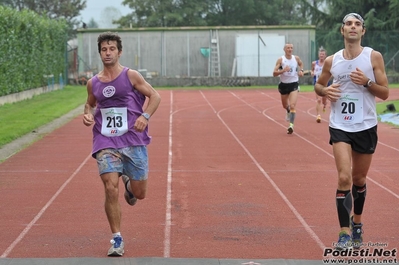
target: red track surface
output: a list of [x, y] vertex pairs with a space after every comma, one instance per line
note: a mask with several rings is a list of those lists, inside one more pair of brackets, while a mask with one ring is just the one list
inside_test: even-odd
[[[125, 241], [125, 257], [221, 258], [244, 259], [321, 259], [324, 248], [336, 241], [339, 230], [335, 207], [336, 173], [331, 147], [328, 143], [328, 114], [324, 115], [321, 125], [315, 122], [314, 94], [301, 92], [299, 96], [294, 135], [286, 135], [287, 122], [276, 90], [242, 90], [224, 91], [190, 91], [186, 90], [160, 91], [162, 98], [161, 106], [150, 122], [150, 132], [154, 139], [149, 147], [150, 163], [149, 197], [130, 208], [124, 201], [122, 183], [120, 195], [123, 213], [122, 231]], [[110, 232], [103, 208], [103, 187], [98, 175], [95, 160], [90, 157], [91, 143], [91, 128], [84, 127], [79, 116], [34, 144], [0, 164], [0, 226], [1, 232], [0, 251], [3, 257], [13, 258], [70, 257], [104, 257], [109, 246]], [[388, 244], [387, 249], [398, 248], [399, 188], [398, 180], [399, 130], [384, 124], [379, 124], [379, 143], [369, 174], [368, 189], [364, 217], [364, 238], [366, 242]], [[399, 90], [391, 90], [391, 99], [399, 98]]]

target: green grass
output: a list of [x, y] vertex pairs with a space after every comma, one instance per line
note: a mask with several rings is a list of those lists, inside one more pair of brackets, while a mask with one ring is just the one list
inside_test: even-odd
[[56, 119], [67, 113], [86, 102], [87, 93], [85, 87], [81, 86], [67, 86], [63, 89], [54, 91], [35, 96], [33, 98], [10, 104], [7, 104], [0, 106], [0, 147]]
[[[85, 86], [67, 86], [63, 89], [54, 91], [36, 96], [30, 99], [11, 104], [6, 104], [0, 107], [0, 147], [56, 119], [85, 103], [87, 95]], [[184, 88], [164, 87], [156, 87], [157, 90], [188, 89], [196, 90], [213, 89], [276, 89], [276, 86], [252, 86], [247, 88], [243, 87], [188, 87]], [[382, 114], [386, 109], [386, 105], [392, 103], [399, 107], [399, 100], [393, 101], [385, 101], [377, 104], [377, 113]], [[308, 92], [313, 91], [313, 86], [309, 85], [304, 85], [300, 87], [302, 92]], [[390, 88], [399, 88], [399, 84], [391, 84]]]

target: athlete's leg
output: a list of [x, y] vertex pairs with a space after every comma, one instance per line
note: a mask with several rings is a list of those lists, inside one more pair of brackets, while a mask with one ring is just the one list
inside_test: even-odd
[[319, 123], [321, 122], [321, 118], [322, 104], [321, 106], [322, 102], [322, 98], [324, 97], [321, 97], [316, 94], [316, 122]]
[[322, 109], [321, 103], [322, 105], [322, 97], [321, 97], [317, 95], [316, 96], [316, 114], [318, 117], [321, 113]]
[[296, 106], [298, 95], [298, 90], [296, 90], [291, 92], [290, 91], [288, 99], [289, 103], [290, 113], [291, 113], [290, 120], [290, 124], [294, 124], [296, 112]]
[[290, 92], [288, 96], [289, 108], [290, 106], [291, 111], [295, 111], [296, 104], [297, 102], [298, 94], [298, 90], [293, 90], [295, 91]]
[[109, 223], [112, 233], [120, 232], [121, 211], [120, 205], [118, 200], [119, 196], [119, 176], [122, 169], [122, 164], [121, 157], [117, 150], [113, 149], [105, 149], [100, 151], [96, 154], [96, 158], [100, 176], [102, 180], [104, 186], [105, 196], [105, 202], [104, 204], [105, 210]]
[[135, 181], [137, 180], [130, 180], [130, 187], [132, 192], [137, 199], [141, 200], [145, 198], [146, 197], [147, 189], [147, 180]]
[[333, 152], [335, 160], [337, 170], [338, 174], [338, 181], [336, 197], [336, 202], [339, 222], [342, 231], [344, 231], [348, 234], [350, 234], [349, 221], [350, 223], [350, 216], [352, 208], [352, 198], [351, 191], [352, 181], [351, 168], [352, 156], [352, 152], [350, 144], [343, 142], [337, 142], [333, 144]]
[[282, 107], [287, 110], [290, 107], [289, 102], [289, 94], [280, 94], [281, 98]]
[[361, 154], [353, 151], [352, 155], [353, 159], [352, 167], [352, 171], [353, 187], [352, 186], [354, 201], [354, 214], [353, 219], [354, 223], [361, 223], [361, 217], [363, 210], [366, 194], [366, 180], [369, 168], [371, 164], [373, 154]]
[[322, 97], [323, 111], [324, 113], [327, 106], [327, 97], [325, 96], [323, 97]]
[[147, 191], [148, 169], [148, 161], [147, 146], [136, 146], [124, 148], [123, 152], [125, 161], [124, 166], [124, 174], [129, 177], [129, 191], [133, 194], [135, 198], [140, 200], [145, 198]]
[[108, 220], [112, 233], [120, 232], [121, 214], [121, 210], [120, 205], [118, 200], [119, 194], [119, 172], [112, 172], [110, 173], [105, 173], [100, 176], [103, 182], [105, 191], [105, 210]]

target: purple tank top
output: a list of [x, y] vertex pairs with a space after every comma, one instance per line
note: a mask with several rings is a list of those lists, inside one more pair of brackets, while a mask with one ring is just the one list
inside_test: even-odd
[[93, 147], [92, 152], [93, 158], [98, 151], [107, 148], [121, 148], [131, 146], [144, 146], [150, 143], [151, 138], [148, 134], [148, 127], [141, 133], [135, 131], [133, 127], [136, 120], [143, 112], [143, 106], [146, 100], [145, 96], [135, 89], [128, 77], [127, 73], [129, 68], [125, 67], [118, 77], [110, 82], [101, 82], [97, 75], [92, 78], [92, 92], [97, 101], [97, 105], [94, 116], [95, 124], [93, 127]]

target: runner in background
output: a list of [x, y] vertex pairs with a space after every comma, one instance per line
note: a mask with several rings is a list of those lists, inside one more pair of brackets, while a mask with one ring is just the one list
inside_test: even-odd
[[287, 130], [287, 134], [292, 134], [294, 130], [294, 124], [296, 112], [296, 106], [299, 88], [299, 77], [302, 77], [304, 75], [303, 64], [299, 56], [293, 55], [293, 44], [287, 43], [284, 47], [285, 54], [279, 58], [276, 62], [273, 74], [274, 77], [279, 76], [280, 78], [280, 82], [278, 86], [278, 90], [281, 96], [281, 102], [283, 107], [286, 111], [286, 120], [289, 121], [289, 126]]
[[[312, 62], [311, 74], [313, 77], [313, 85], [315, 85], [322, 70], [323, 65], [326, 58], [327, 54], [326, 50], [322, 47], [321, 46], [318, 52], [318, 60]], [[316, 94], [316, 122], [319, 123], [321, 122], [321, 113], [326, 111], [327, 100], [326, 97], [321, 97]], [[327, 85], [330, 85], [330, 81], [329, 84]]]

